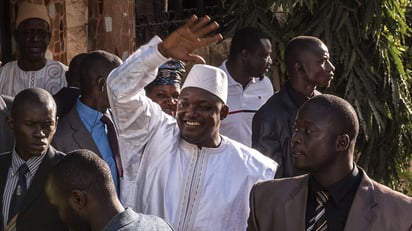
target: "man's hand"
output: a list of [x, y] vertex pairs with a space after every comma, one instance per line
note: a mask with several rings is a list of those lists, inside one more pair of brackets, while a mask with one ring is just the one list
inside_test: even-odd
[[210, 33], [215, 31], [219, 26], [216, 22], [209, 22], [211, 21], [210, 17], [206, 16], [199, 19], [193, 14], [187, 21], [184, 25], [180, 27], [168, 36], [163, 42], [159, 44], [158, 48], [161, 54], [168, 58], [172, 58], [184, 61], [190, 61], [196, 63], [205, 63], [205, 60], [201, 56], [191, 53], [195, 50], [199, 48], [204, 47], [210, 44], [218, 41], [223, 38], [221, 34], [217, 34], [212, 36], [208, 36]]

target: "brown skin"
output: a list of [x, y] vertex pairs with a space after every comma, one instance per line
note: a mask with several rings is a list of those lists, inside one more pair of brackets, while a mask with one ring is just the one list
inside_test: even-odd
[[296, 168], [310, 172], [321, 185], [327, 186], [337, 182], [348, 174], [349, 174], [353, 167], [353, 155], [355, 144], [355, 139], [350, 139], [348, 134], [343, 133], [336, 125], [339, 122], [330, 116], [324, 108], [318, 105], [312, 103], [308, 103], [303, 105], [297, 114], [295, 122], [295, 129], [291, 140], [293, 157]]
[[216, 96], [202, 89], [193, 87], [188, 87], [183, 89], [179, 97], [177, 111], [177, 122], [181, 132], [181, 136], [188, 142], [196, 145], [200, 148], [203, 147], [207, 147], [211, 148], [218, 147], [221, 141], [221, 138], [219, 134], [220, 120], [223, 120], [228, 115], [228, 107]]
[[226, 64], [228, 71], [235, 81], [241, 84], [245, 88], [249, 82], [253, 77], [260, 77], [264, 75], [268, 70], [269, 66], [272, 64], [272, 60], [270, 56], [272, 52], [272, 47], [271, 43], [269, 39], [260, 39], [260, 44], [257, 49], [252, 52], [250, 52], [244, 49], [234, 58], [229, 58]]
[[22, 70], [27, 71], [36, 71], [41, 69], [45, 66], [46, 62], [45, 53], [49, 44], [51, 36], [50, 28], [47, 22], [41, 19], [32, 18], [23, 21], [18, 27], [16, 31], [15, 36], [18, 48], [19, 48], [20, 56], [18, 60], [18, 65]]
[[329, 59], [329, 54], [328, 49], [325, 44], [321, 43], [316, 45], [311, 45], [312, 49], [304, 51], [300, 56], [299, 61], [295, 63], [293, 71], [289, 72], [290, 81], [292, 88], [304, 95], [308, 97], [312, 97], [317, 86], [325, 87], [329, 87], [330, 83], [333, 78], [335, 68]]
[[177, 103], [178, 98], [180, 93], [180, 89], [178, 86], [172, 85], [155, 85], [157, 86], [152, 86], [150, 89], [146, 90], [146, 95], [154, 102], [160, 105], [160, 106], [164, 112], [174, 117], [176, 115]]
[[193, 53], [193, 51], [199, 48], [204, 47], [210, 44], [219, 41], [224, 37], [220, 34], [209, 36], [208, 35], [214, 32], [220, 26], [215, 22], [211, 22], [210, 17], [206, 16], [199, 19], [193, 14], [187, 21], [184, 25], [180, 27], [168, 36], [163, 42], [158, 45], [158, 49], [161, 54], [166, 57], [181, 60], [187, 62], [202, 63], [206, 63], [203, 57], [199, 55]]
[[102, 230], [109, 220], [118, 214], [124, 211], [124, 208], [121, 204], [117, 196], [113, 195], [103, 203], [92, 193], [86, 190], [72, 190], [67, 197], [63, 196], [59, 193], [58, 193], [53, 185], [53, 179], [52, 177], [47, 180], [45, 190], [51, 204], [57, 208], [60, 218], [68, 225], [71, 230], [84, 230], [97, 231]]
[[[12, 115], [7, 119], [7, 123], [10, 129], [12, 130], [15, 137], [15, 147], [16, 151], [21, 158], [26, 161], [32, 157], [44, 155], [48, 148], [56, 130], [57, 125], [56, 110], [56, 106], [52, 103], [53, 99], [50, 95], [48, 103], [33, 102], [29, 100], [19, 106], [18, 112], [16, 115]], [[40, 94], [45, 94], [39, 89]]]

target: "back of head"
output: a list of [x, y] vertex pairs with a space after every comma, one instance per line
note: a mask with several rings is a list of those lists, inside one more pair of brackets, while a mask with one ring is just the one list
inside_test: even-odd
[[333, 120], [333, 126], [339, 129], [341, 134], [348, 134], [351, 141], [356, 141], [357, 136], [359, 131], [359, 123], [357, 115], [355, 110], [350, 103], [340, 97], [328, 94], [322, 94], [314, 97], [307, 101], [304, 105], [315, 105], [323, 111], [327, 115], [329, 119]]
[[73, 190], [85, 191], [89, 193], [97, 200], [101, 200], [103, 202], [117, 196], [115, 190], [109, 167], [107, 165], [98, 155], [87, 149], [79, 149], [69, 153], [53, 168], [49, 175], [49, 181], [57, 194], [63, 196], [63, 198], [67, 198]]
[[310, 36], [299, 36], [292, 38], [287, 44], [285, 50], [285, 60], [287, 71], [287, 72], [290, 76], [293, 72], [295, 63], [297, 62], [301, 62], [301, 55], [306, 52], [309, 51], [314, 51], [314, 48], [323, 44], [322, 40], [316, 37]]
[[66, 73], [66, 78], [68, 85], [68, 86], [72, 86], [80, 88], [80, 76], [79, 78], [80, 72], [80, 66], [82, 61], [87, 54], [88, 53], [80, 53], [75, 56], [74, 56], [70, 62], [69, 67]]
[[40, 88], [35, 87], [37, 88], [31, 88], [25, 89], [18, 93], [15, 97], [12, 106], [11, 112], [11, 116], [15, 118], [21, 113], [31, 113], [26, 111], [25, 105], [29, 104], [34, 105], [41, 105], [48, 108], [52, 109], [54, 111], [54, 115], [56, 115], [56, 104], [51, 94], [45, 90]]
[[269, 39], [270, 41], [270, 36], [260, 30], [256, 28], [250, 27], [246, 27], [237, 31], [233, 37], [231, 43], [231, 45], [229, 54], [229, 58], [232, 58], [236, 56], [244, 49], [245, 49], [250, 52], [252, 52], [257, 49], [257, 48], [260, 44], [260, 39]]
[[82, 96], [90, 89], [94, 88], [96, 83], [96, 79], [101, 78], [106, 79], [110, 72], [115, 68], [119, 66], [122, 62], [120, 58], [115, 55], [105, 51], [101, 50], [97, 50], [89, 53], [82, 59], [80, 66], [80, 87], [82, 91]]
[[30, 3], [26, 2], [23, 2], [19, 5], [18, 10], [16, 22], [16, 29], [25, 20], [34, 18], [41, 19], [47, 22], [50, 28], [50, 20], [49, 18], [47, 9], [45, 5], [41, 4]]

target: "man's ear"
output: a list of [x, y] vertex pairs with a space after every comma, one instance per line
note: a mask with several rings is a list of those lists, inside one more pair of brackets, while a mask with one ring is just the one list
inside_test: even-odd
[[228, 114], [229, 110], [229, 107], [225, 104], [224, 103], [220, 112], [220, 119], [222, 120], [226, 118]]
[[7, 116], [6, 121], [7, 125], [10, 129], [10, 130], [14, 131], [14, 120], [11, 116]]
[[80, 211], [84, 209], [86, 207], [87, 203], [87, 196], [83, 191], [77, 190], [73, 190], [70, 195], [69, 198], [69, 203], [72, 208], [76, 211]]
[[337, 151], [344, 151], [348, 149], [350, 145], [350, 138], [348, 134], [341, 134], [343, 135], [338, 135], [336, 141], [336, 147]]

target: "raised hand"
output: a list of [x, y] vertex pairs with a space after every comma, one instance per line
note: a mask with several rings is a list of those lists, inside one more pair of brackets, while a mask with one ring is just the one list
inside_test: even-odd
[[206, 16], [198, 19], [196, 15], [192, 15], [187, 21], [184, 25], [180, 27], [169, 35], [163, 42], [159, 44], [158, 48], [161, 53], [166, 57], [177, 59], [184, 61], [190, 61], [196, 63], [205, 63], [205, 60], [201, 56], [191, 53], [195, 50], [199, 48], [204, 47], [210, 44], [218, 41], [223, 38], [221, 34], [217, 34], [209, 36], [210, 33], [215, 31], [220, 26], [215, 22], [211, 22], [210, 17]]

